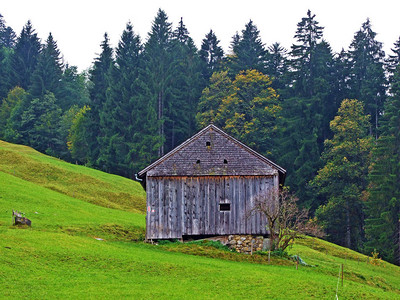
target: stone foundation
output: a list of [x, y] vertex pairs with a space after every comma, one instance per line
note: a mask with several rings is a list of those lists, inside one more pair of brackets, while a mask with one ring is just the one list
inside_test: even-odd
[[265, 247], [265, 242], [269, 239], [264, 239], [264, 237], [262, 236], [244, 235], [229, 235], [228, 238], [227, 243], [226, 243], [228, 247], [235, 250], [240, 253], [252, 254], [253, 253], [257, 251], [262, 251]]

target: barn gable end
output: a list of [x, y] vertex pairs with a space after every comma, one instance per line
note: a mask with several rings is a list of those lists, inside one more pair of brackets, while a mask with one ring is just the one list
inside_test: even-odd
[[215, 126], [211, 124], [194, 136], [137, 174], [141, 177], [147, 173], [147, 176], [188, 176], [227, 175], [273, 175], [279, 172], [283, 175], [286, 171], [266, 158], [227, 134]]
[[267, 234], [265, 218], [259, 212], [249, 216], [248, 212], [252, 209], [254, 196], [267, 193], [270, 189], [278, 189], [279, 184], [284, 184], [285, 170], [266, 158], [230, 136], [215, 126], [209, 125], [198, 133], [164, 156], [138, 173], [147, 192], [146, 239], [164, 239], [181, 238], [185, 236], [204, 236], [238, 234], [254, 234], [263, 235]]

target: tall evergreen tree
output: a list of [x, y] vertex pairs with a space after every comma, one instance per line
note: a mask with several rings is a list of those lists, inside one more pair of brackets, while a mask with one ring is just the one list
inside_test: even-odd
[[320, 23], [315, 20], [315, 14], [312, 14], [310, 10], [307, 11], [307, 16], [303, 18], [297, 25], [297, 30], [295, 36], [294, 36], [298, 43], [292, 45], [291, 56], [291, 63], [294, 91], [295, 94], [307, 97], [313, 96], [314, 63], [314, 56], [317, 45], [322, 40], [323, 32], [323, 27], [318, 25]]
[[15, 45], [16, 35], [12, 28], [8, 26], [6, 26], [6, 23], [3, 16], [0, 13], [0, 47], [13, 48]]
[[279, 144], [278, 153], [283, 154], [278, 156], [279, 163], [288, 169], [287, 185], [291, 186], [299, 198], [301, 204], [310, 207], [313, 211], [319, 206], [319, 201], [308, 185], [309, 181], [315, 176], [317, 171], [321, 166], [320, 154], [323, 150], [324, 140], [331, 137], [329, 122], [333, 117], [338, 107], [339, 102], [336, 98], [336, 91], [331, 88], [334, 74], [334, 63], [332, 51], [329, 44], [322, 39], [322, 28], [315, 19], [315, 15], [308, 11], [306, 17], [299, 22], [295, 37], [297, 41], [292, 47], [290, 65], [291, 72], [289, 76], [291, 80], [283, 92], [283, 115], [280, 126], [281, 130], [281, 140]]
[[245, 26], [243, 30], [241, 35], [236, 34], [233, 39], [231, 46], [233, 51], [233, 55], [230, 59], [228, 65], [230, 72], [233, 77], [241, 71], [245, 70], [254, 69], [260, 72], [265, 73], [266, 61], [266, 57], [267, 51], [264, 46], [262, 42], [260, 37], [260, 33], [255, 24], [250, 20]]
[[[110, 91], [107, 95], [107, 99], [100, 114], [100, 123], [102, 132], [101, 137], [101, 151], [97, 163], [102, 166], [107, 171], [129, 177], [132, 177], [134, 172], [149, 162], [138, 149], [144, 147], [154, 155], [153, 147], [157, 140], [154, 141], [150, 144], [143, 145], [144, 141], [149, 144], [149, 140], [145, 135], [145, 127], [155, 126], [147, 122], [154, 122], [154, 117], [149, 119], [144, 118], [147, 113], [148, 108], [145, 101], [141, 98], [142, 91], [140, 74], [142, 65], [142, 47], [139, 36], [135, 34], [131, 23], [128, 23], [123, 32], [116, 51], [115, 66], [112, 70]], [[155, 131], [152, 136], [158, 136]]]
[[39, 98], [50, 92], [54, 94], [57, 98], [58, 93], [61, 89], [63, 66], [61, 55], [56, 42], [53, 38], [52, 34], [50, 33], [42, 50], [39, 55], [38, 60], [31, 78], [31, 84], [29, 88], [29, 92], [32, 98]]
[[177, 28], [174, 32], [173, 47], [173, 64], [176, 66], [174, 70], [175, 75], [171, 83], [171, 90], [173, 98], [173, 104], [169, 106], [166, 130], [167, 144], [171, 150], [196, 132], [196, 128], [195, 117], [198, 100], [205, 85], [201, 74], [202, 68], [200, 57], [194, 43], [181, 19]]
[[268, 52], [266, 66], [266, 72], [270, 77], [272, 81], [272, 87], [276, 90], [281, 91], [285, 86], [286, 77], [288, 73], [288, 58], [287, 49], [283, 47], [280, 43], [277, 42], [268, 47]]
[[316, 192], [324, 199], [325, 204], [319, 207], [316, 213], [317, 217], [322, 223], [328, 235], [328, 239], [333, 242], [353, 249], [360, 249], [362, 245], [363, 235], [363, 224], [364, 216], [363, 212], [362, 195], [366, 188], [370, 153], [372, 146], [372, 137], [368, 136], [369, 116], [365, 115], [362, 102], [355, 100], [350, 100], [344, 99], [340, 107], [337, 115], [331, 123], [331, 128], [334, 133], [333, 139], [326, 140], [323, 158], [325, 165], [318, 171], [318, 175], [313, 180], [312, 185], [316, 188]]
[[214, 72], [219, 71], [220, 65], [223, 59], [224, 55], [223, 49], [219, 44], [220, 41], [217, 38], [214, 32], [211, 30], [205, 37], [202, 42], [201, 48], [199, 53], [200, 57], [204, 64], [203, 75], [204, 80], [208, 83], [209, 79]]
[[370, 134], [377, 138], [378, 134], [378, 125], [379, 117], [382, 113], [386, 94], [385, 88], [386, 84], [384, 69], [384, 58], [385, 54], [382, 48], [382, 44], [375, 39], [376, 33], [372, 30], [370, 20], [368, 19], [362, 25], [360, 30], [356, 33], [351, 43], [349, 52], [350, 74], [349, 82], [351, 98], [359, 99], [365, 103], [367, 113], [371, 115], [371, 119]]
[[400, 265], [400, 167], [399, 163], [400, 159], [400, 66], [392, 77], [391, 96], [385, 104], [385, 113], [383, 116], [380, 131], [380, 136], [373, 151], [371, 170], [369, 176], [370, 185], [369, 183], [367, 206], [367, 216], [365, 229], [367, 238], [365, 249], [368, 254], [375, 249], [381, 254], [383, 258], [389, 261]]
[[397, 68], [397, 67], [400, 63], [400, 36], [399, 39], [394, 43], [394, 47], [390, 49], [393, 53], [389, 55], [385, 61], [386, 67], [387, 72], [389, 76], [389, 82], [392, 82], [394, 74]]
[[102, 52], [100, 54], [95, 60], [92, 68], [89, 72], [89, 79], [91, 83], [89, 91], [91, 103], [90, 104], [91, 109], [84, 115], [88, 120], [84, 122], [86, 126], [82, 127], [87, 133], [82, 136], [86, 136], [87, 140], [85, 144], [89, 146], [87, 150], [90, 164], [101, 168], [101, 166], [97, 166], [96, 162], [100, 154], [100, 148], [99, 139], [101, 138], [100, 121], [100, 115], [107, 98], [107, 94], [110, 88], [111, 76], [111, 69], [114, 63], [113, 56], [113, 51], [109, 44], [109, 39], [107, 34], [104, 34], [104, 39], [101, 45]]
[[24, 138], [24, 143], [29, 145], [37, 150], [50, 155], [57, 156], [63, 146], [64, 141], [62, 139], [59, 135], [60, 123], [62, 111], [57, 104], [56, 99], [52, 93], [47, 93], [40, 98], [36, 98], [30, 101], [29, 105], [23, 113], [21, 119], [21, 124], [19, 130]]
[[12, 59], [11, 68], [12, 66], [12, 86], [19, 86], [26, 90], [30, 87], [31, 83], [31, 77], [35, 69], [41, 49], [41, 45], [40, 41], [35, 32], [30, 21], [29, 20], [23, 28], [20, 35], [17, 39]]
[[166, 143], [167, 139], [165, 129], [168, 116], [168, 111], [173, 104], [170, 86], [175, 74], [175, 66], [173, 62], [172, 50], [173, 46], [172, 37], [173, 39], [172, 27], [165, 12], [160, 9], [153, 23], [144, 49], [145, 69], [145, 81], [148, 87], [147, 90], [151, 94], [149, 99], [156, 109], [158, 117], [158, 123], [159, 125], [158, 134], [162, 141], [161, 145], [158, 152], [158, 156], [163, 156], [166, 150], [170, 150]]

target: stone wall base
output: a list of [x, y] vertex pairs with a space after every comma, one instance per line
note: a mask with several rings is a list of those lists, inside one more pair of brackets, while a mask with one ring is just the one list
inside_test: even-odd
[[227, 246], [236, 251], [240, 253], [252, 254], [257, 251], [262, 251], [266, 249], [266, 248], [269, 244], [269, 239], [262, 236], [246, 235], [229, 235], [227, 241]]

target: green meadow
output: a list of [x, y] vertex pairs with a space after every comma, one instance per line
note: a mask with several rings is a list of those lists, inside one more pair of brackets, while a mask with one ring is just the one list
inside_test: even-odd
[[[145, 227], [145, 193], [140, 185], [134, 181], [81, 166], [70, 164], [42, 154], [30, 148], [0, 141], [0, 298], [55, 299], [109, 299], [118, 298], [145, 299], [336, 299], [336, 292], [339, 299], [400, 299], [400, 268], [393, 265], [332, 244], [325, 241], [308, 237], [300, 240], [290, 249], [290, 254], [299, 255], [309, 266], [297, 266], [292, 260], [273, 256], [269, 261], [267, 255], [258, 254], [250, 255], [234, 253], [208, 243], [174, 243], [155, 245], [143, 243]], [[32, 227], [12, 227], [12, 209], [24, 212], [32, 222]], [[343, 263], [343, 283], [339, 273]]]

